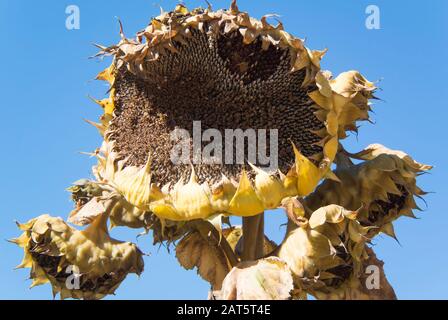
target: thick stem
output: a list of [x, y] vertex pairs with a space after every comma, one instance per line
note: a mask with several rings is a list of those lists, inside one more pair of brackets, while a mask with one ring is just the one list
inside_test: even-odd
[[259, 222], [258, 227], [257, 239], [255, 253], [255, 258], [258, 259], [264, 256], [264, 242], [265, 238], [264, 229], [264, 213], [261, 213]]
[[242, 261], [255, 260], [263, 256], [264, 240], [264, 213], [255, 216], [247, 217], [243, 217], [243, 251], [241, 257]]
[[109, 215], [113, 207], [116, 203], [116, 199], [110, 199], [104, 202], [104, 212], [97, 217], [92, 222], [83, 232], [87, 235], [87, 234], [91, 235], [94, 239], [100, 238], [104, 236], [108, 237], [109, 235], [107, 224], [109, 217]]

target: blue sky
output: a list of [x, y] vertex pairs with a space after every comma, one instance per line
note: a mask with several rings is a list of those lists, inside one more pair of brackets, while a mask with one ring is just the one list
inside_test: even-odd
[[[78, 153], [95, 149], [102, 142], [95, 129], [84, 122], [84, 118], [95, 120], [100, 114], [100, 108], [92, 103], [87, 96], [102, 98], [107, 90], [105, 84], [91, 80], [111, 62], [87, 58], [97, 52], [92, 43], [113, 44], [119, 40], [116, 16], [122, 20], [128, 37], [144, 27], [152, 16], [158, 15], [160, 6], [168, 10], [175, 5], [176, 1], [135, 0], [131, 1], [105, 0], [40, 1], [0, 0], [0, 33], [2, 54], [0, 79], [2, 114], [0, 135], [3, 139], [0, 161], [2, 182], [0, 186], [0, 299], [52, 299], [50, 286], [42, 286], [29, 290], [28, 270], [12, 270], [20, 262], [22, 253], [18, 248], [3, 240], [19, 235], [13, 220], [25, 221], [43, 213], [66, 217], [72, 206], [65, 188], [73, 181], [89, 175], [93, 160]], [[363, 123], [358, 137], [351, 136], [344, 143], [349, 150], [356, 151], [371, 143], [379, 142], [387, 146], [408, 152], [418, 160], [436, 166], [432, 173], [421, 177], [420, 183], [424, 190], [435, 192], [426, 197], [428, 205], [425, 212], [419, 213], [420, 220], [402, 219], [395, 226], [401, 245], [385, 236], [375, 240], [378, 256], [386, 262], [386, 272], [399, 297], [405, 299], [435, 299], [448, 298], [446, 272], [448, 262], [446, 232], [448, 217], [443, 201], [447, 199], [446, 135], [448, 114], [444, 92], [447, 54], [448, 4], [445, 0], [411, 1], [361, 0], [333, 1], [329, 0], [301, 1], [241, 1], [238, 6], [257, 18], [269, 12], [279, 14], [288, 32], [307, 40], [307, 46], [315, 49], [330, 48], [321, 65], [337, 74], [348, 69], [358, 69], [370, 80], [381, 80], [378, 96], [385, 101], [374, 104], [373, 124]], [[131, 274], [119, 289], [116, 298], [129, 299], [205, 299], [209, 286], [192, 271], [184, 271], [177, 263], [173, 253], [169, 254], [166, 249], [152, 246], [150, 237], [140, 237], [137, 244], [151, 256], [145, 258], [145, 272], [140, 279]], [[376, 4], [381, 10], [381, 30], [368, 30], [365, 26], [365, 8], [370, 4]], [[65, 8], [72, 3], [80, 7], [81, 29], [68, 31], [65, 26]], [[272, 211], [268, 216], [268, 235], [277, 241], [282, 238], [284, 216]], [[138, 231], [115, 229], [112, 234], [117, 238], [134, 241]], [[211, 3], [217, 8], [228, 8], [229, 1], [216, 0]], [[205, 6], [205, 1], [185, 1], [188, 7]]]

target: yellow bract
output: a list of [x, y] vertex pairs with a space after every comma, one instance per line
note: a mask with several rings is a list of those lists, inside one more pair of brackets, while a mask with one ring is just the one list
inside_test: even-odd
[[112, 88], [110, 92], [110, 96], [107, 98], [101, 100], [93, 99], [93, 100], [103, 108], [105, 114], [110, 115], [112, 115], [113, 112], [115, 107], [114, 102], [115, 93], [115, 89]]
[[237, 186], [225, 176], [223, 176], [220, 182], [212, 187], [211, 190], [210, 202], [214, 212], [225, 212], [229, 206], [230, 201], [232, 200], [233, 196], [236, 192]]
[[116, 69], [114, 64], [113, 64], [98, 74], [96, 78], [97, 80], [101, 80], [106, 81], [112, 86], [114, 83], [115, 79], [115, 75]]
[[122, 194], [127, 201], [141, 210], [147, 210], [151, 201], [152, 200], [157, 199], [158, 192], [153, 192], [155, 191], [151, 183], [150, 159], [149, 158], [145, 166], [139, 169], [135, 167], [129, 166], [120, 171], [115, 174], [112, 184], [116, 188], [118, 192]]
[[285, 190], [283, 185], [279, 179], [273, 175], [269, 174], [263, 170], [251, 164], [250, 164], [253, 169], [256, 173], [255, 182], [255, 190], [258, 197], [262, 202], [265, 209], [272, 209], [277, 207], [285, 196]]
[[323, 175], [321, 171], [307, 158], [301, 154], [295, 146], [293, 146], [296, 159], [297, 188], [299, 196], [305, 196], [313, 191], [321, 179]]
[[178, 4], [175, 8], [174, 12], [179, 13], [185, 15], [189, 13], [189, 11], [184, 5], [180, 4]]
[[182, 216], [189, 220], [196, 218], [206, 218], [213, 214], [212, 206], [209, 200], [209, 190], [207, 185], [201, 185], [197, 182], [197, 178], [193, 168], [192, 170], [190, 179], [187, 184], [183, 185], [182, 181], [176, 184], [170, 194], [174, 208], [180, 216]]
[[243, 170], [238, 187], [234, 196], [229, 204], [228, 213], [238, 216], [249, 216], [256, 215], [263, 212], [264, 210], [263, 204], [256, 194], [253, 188], [245, 170]]

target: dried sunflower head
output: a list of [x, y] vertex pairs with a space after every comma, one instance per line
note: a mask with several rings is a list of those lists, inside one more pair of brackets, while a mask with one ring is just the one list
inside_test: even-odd
[[427, 194], [416, 185], [416, 178], [425, 171], [430, 170], [431, 166], [421, 164], [413, 160], [410, 156], [403, 152], [388, 149], [381, 145], [377, 144], [368, 147], [363, 151], [351, 156], [365, 161], [359, 164], [346, 166], [335, 171], [335, 175], [339, 178], [340, 182], [331, 181], [327, 180], [306, 198], [306, 204], [313, 210], [329, 204], [337, 204], [351, 210], [359, 209], [358, 220], [365, 226], [374, 226], [370, 232], [371, 236], [381, 231], [395, 238], [392, 222], [402, 216], [414, 217], [413, 210], [418, 208], [415, 201], [414, 197], [420, 197]]
[[[191, 11], [179, 4], [174, 11], [161, 14], [133, 39], [126, 38], [121, 28], [121, 41], [116, 45], [102, 48], [101, 55], [113, 55], [114, 60], [110, 67], [98, 75], [98, 79], [109, 81], [111, 86], [110, 97], [98, 102], [104, 109], [104, 114], [97, 126], [104, 135], [103, 153], [94, 172], [111, 185], [133, 205], [142, 210], [149, 210], [161, 218], [177, 221], [205, 218], [216, 213], [249, 216], [278, 206], [284, 197], [310, 194], [323, 177], [331, 176], [330, 167], [338, 149], [338, 138], [344, 138], [347, 130], [356, 130], [356, 121], [368, 119], [369, 101], [376, 87], [357, 72], [351, 71], [332, 79], [329, 73], [320, 71], [320, 60], [326, 51], [312, 51], [304, 46], [303, 41], [285, 32], [281, 23], [276, 26], [269, 24], [265, 15], [260, 21], [239, 10], [234, 0], [229, 10], [214, 11], [199, 8]], [[278, 141], [268, 141], [266, 153], [278, 155], [278, 173], [259, 170], [263, 164], [257, 159], [252, 163], [250, 172], [244, 171], [244, 164], [237, 161], [235, 154], [243, 148], [246, 154], [253, 153], [252, 146], [232, 144], [232, 162], [195, 163], [197, 154], [193, 147], [194, 121], [201, 121], [201, 130], [212, 129], [224, 135], [226, 130], [267, 129], [278, 129]], [[177, 142], [171, 135], [177, 128], [188, 132], [191, 139], [188, 149], [192, 149], [189, 160], [194, 166], [187, 163], [173, 163], [171, 153]], [[206, 147], [207, 142], [199, 141], [200, 151]]]
[[312, 212], [309, 219], [302, 217], [296, 218], [297, 227], [289, 231], [275, 254], [287, 263], [293, 275], [296, 289], [316, 296], [323, 291], [336, 291], [350, 283], [351, 279], [358, 276], [362, 266], [362, 262], [366, 257], [365, 245], [370, 239], [366, 237], [370, 228], [361, 226], [356, 219], [358, 212], [346, 210], [342, 206], [330, 205]]
[[65, 223], [61, 218], [57, 218], [46, 215], [42, 215], [23, 224], [17, 224], [23, 233], [19, 238], [10, 240], [24, 249], [24, 258], [18, 268], [31, 268], [32, 287], [50, 282], [55, 296], [58, 292], [62, 299], [68, 298], [85, 299], [99, 299], [109, 294], [113, 294], [120, 284], [129, 273], [140, 274], [143, 270], [142, 252], [133, 244], [128, 242], [121, 242], [111, 238], [107, 232], [105, 215], [97, 217], [88, 228], [82, 231], [76, 230]]

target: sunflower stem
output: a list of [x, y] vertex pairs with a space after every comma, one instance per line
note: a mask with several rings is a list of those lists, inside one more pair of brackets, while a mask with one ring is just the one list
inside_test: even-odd
[[257, 215], [250, 217], [243, 217], [243, 244], [242, 261], [255, 260], [263, 256], [264, 240], [264, 212]]
[[92, 222], [85, 230], [85, 232], [91, 232], [94, 234], [98, 232], [96, 231], [101, 231], [108, 234], [108, 229], [107, 224], [109, 217], [109, 215], [112, 209], [116, 203], [116, 199], [110, 199], [105, 202], [104, 207], [104, 212], [97, 217]]

